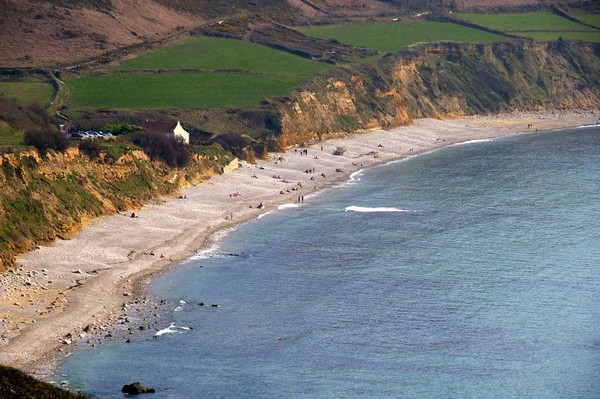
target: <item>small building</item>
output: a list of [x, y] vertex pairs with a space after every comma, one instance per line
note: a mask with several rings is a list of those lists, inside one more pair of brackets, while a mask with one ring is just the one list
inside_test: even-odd
[[73, 129], [71, 125], [67, 124], [59, 124], [59, 128], [60, 132], [66, 135], [70, 133]]
[[175, 122], [173, 121], [169, 122], [153, 121], [146, 120], [143, 125], [144, 130], [150, 133], [159, 133], [164, 134], [170, 137], [180, 138], [186, 144], [190, 144], [190, 134], [182, 126], [179, 121]]

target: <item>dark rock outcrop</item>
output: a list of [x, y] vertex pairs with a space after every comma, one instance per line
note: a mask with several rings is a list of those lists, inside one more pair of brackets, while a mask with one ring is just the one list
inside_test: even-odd
[[134, 382], [134, 383], [126, 385], [123, 386], [122, 391], [123, 393], [130, 394], [151, 393], [155, 393], [155, 389], [151, 387], [147, 387], [142, 385], [138, 382]]

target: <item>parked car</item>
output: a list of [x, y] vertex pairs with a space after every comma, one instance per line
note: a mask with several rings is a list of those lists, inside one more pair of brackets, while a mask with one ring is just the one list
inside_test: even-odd
[[110, 138], [114, 137], [112, 133], [99, 131], [79, 131], [70, 133], [66, 136], [72, 139], [80, 139], [103, 138]]

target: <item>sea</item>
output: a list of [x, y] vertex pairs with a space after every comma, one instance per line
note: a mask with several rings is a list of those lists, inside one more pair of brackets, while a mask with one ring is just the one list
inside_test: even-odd
[[600, 399], [600, 126], [536, 133], [454, 145], [353, 174], [347, 183], [306, 197], [303, 203], [282, 207], [227, 233], [210, 249], [151, 281], [147, 292], [153, 304], [101, 345], [82, 345], [59, 366], [55, 379], [99, 398], [123, 398], [121, 386], [137, 381], [157, 390], [150, 398], [539, 398]]

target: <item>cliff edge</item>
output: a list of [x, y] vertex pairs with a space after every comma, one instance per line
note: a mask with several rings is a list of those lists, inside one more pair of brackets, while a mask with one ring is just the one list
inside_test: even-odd
[[408, 124], [415, 119], [428, 117], [439, 118], [453, 118], [471, 115], [516, 111], [534, 111], [580, 109], [600, 109], [600, 45], [591, 43], [560, 41], [541, 43], [527, 41], [484, 44], [461, 44], [453, 42], [443, 42], [428, 44], [416, 44], [397, 54], [388, 54], [378, 64], [341, 66], [318, 76], [290, 95], [279, 107], [281, 115], [281, 134], [277, 139], [280, 146], [286, 147], [328, 138], [340, 133], [378, 127], [387, 128]]

